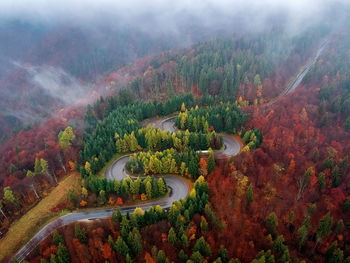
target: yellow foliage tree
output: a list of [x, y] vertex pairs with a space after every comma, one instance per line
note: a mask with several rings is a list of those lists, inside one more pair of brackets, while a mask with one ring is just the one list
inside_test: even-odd
[[91, 166], [89, 162], [87, 160], [84, 167], [87, 173], [90, 174], [91, 174]]
[[135, 207], [134, 214], [137, 215], [144, 215], [144, 212], [142, 208], [137, 207], [136, 209]]
[[185, 104], [183, 103], [182, 102], [181, 108], [181, 112], [185, 112], [186, 110]]

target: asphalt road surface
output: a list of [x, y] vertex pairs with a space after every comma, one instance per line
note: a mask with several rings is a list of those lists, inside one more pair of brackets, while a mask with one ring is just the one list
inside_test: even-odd
[[[43, 227], [22, 249], [18, 251], [15, 257], [19, 262], [23, 261], [30, 252], [34, 249], [47, 237], [52, 234], [54, 230], [74, 222], [79, 221], [102, 219], [109, 217], [112, 213], [114, 209], [98, 209], [85, 212], [70, 213], [64, 216], [60, 217]], [[163, 208], [169, 208], [175, 200], [179, 200], [183, 198], [186, 198], [189, 192], [188, 186], [184, 180], [176, 176], [158, 176], [164, 178], [170, 190], [169, 196], [153, 201], [146, 203], [137, 206], [147, 211], [150, 207], [159, 205]], [[105, 175], [108, 180], [121, 180], [127, 177], [125, 170], [125, 165], [129, 159], [129, 155], [120, 158], [113, 163], [106, 171]], [[123, 214], [129, 213], [133, 213], [136, 206], [131, 206], [121, 208]]]
[[316, 54], [313, 59], [306, 64], [302, 70], [297, 76], [286, 91], [285, 94], [288, 94], [294, 90], [301, 82], [306, 75], [310, 70], [312, 66], [316, 63], [320, 55], [324, 49], [328, 41], [329, 40], [325, 40], [320, 46], [317, 51]]
[[[32, 250], [33, 250], [46, 238], [53, 233], [54, 230], [74, 222], [81, 221], [85, 221], [103, 219], [109, 217], [112, 213], [114, 209], [97, 209], [84, 212], [75, 212], [59, 217], [45, 226], [21, 249], [17, 253], [14, 258], [20, 262], [24, 260]], [[184, 180], [176, 176], [168, 176], [158, 176], [164, 178], [167, 184], [170, 189], [170, 193], [167, 197], [146, 203], [137, 206], [147, 211], [150, 207], [159, 205], [165, 209], [170, 207], [174, 201], [179, 200], [188, 196], [189, 192], [188, 186]], [[116, 160], [105, 172], [105, 177], [109, 180], [121, 180], [127, 177], [125, 170], [125, 166], [131, 155], [126, 155]], [[228, 156], [237, 155], [240, 150], [240, 145], [234, 138], [223, 135], [224, 143], [224, 149], [214, 154], [224, 154]], [[175, 121], [175, 117], [173, 117], [160, 122], [160, 128], [172, 132], [176, 131], [174, 127]], [[121, 207], [122, 214], [133, 213], [136, 206]]]
[[[103, 219], [109, 217], [112, 213], [113, 209], [97, 209], [84, 212], [71, 213], [56, 219], [45, 226], [21, 249], [17, 253], [14, 258], [20, 262], [24, 260], [29, 253], [34, 249], [47, 237], [56, 229], [77, 221], [92, 220]], [[188, 186], [181, 178], [174, 176], [161, 176], [165, 179], [170, 191], [169, 196], [155, 201], [151, 201], [138, 206], [145, 210], [146, 210], [153, 206], [159, 205], [164, 208], [170, 207], [173, 202], [182, 198], [186, 198], [189, 192]], [[106, 171], [105, 175], [108, 180], [121, 180], [127, 176], [125, 173], [125, 165], [129, 159], [129, 156], [124, 156], [114, 162]], [[328, 41], [326, 39], [321, 45], [312, 61], [306, 64], [301, 72], [297, 76], [286, 91], [285, 94], [287, 94], [294, 90], [301, 82], [305, 76], [316, 62]], [[231, 137], [223, 135], [224, 145], [224, 150], [214, 153], [217, 155], [233, 156], [238, 154], [240, 150], [240, 145], [237, 140]], [[176, 117], [171, 117], [160, 122], [159, 128], [172, 132], [176, 131], [174, 127]], [[133, 213], [135, 206], [121, 208], [123, 214], [129, 213]]]
[[[238, 141], [232, 137], [226, 135], [222, 135], [223, 138], [224, 148], [223, 150], [216, 152], [215, 151], [215, 156], [219, 158], [219, 155], [233, 156], [237, 155], [240, 151], [240, 145]], [[175, 132], [176, 131], [174, 127], [176, 117], [171, 117], [160, 122], [160, 127], [156, 127], [156, 128], [160, 128], [167, 131], [171, 132]]]
[[174, 129], [175, 121], [176, 117], [170, 117], [172, 118], [165, 119], [165, 120], [161, 122], [160, 128], [163, 130], [171, 132], [171, 133], [176, 132], [175, 127]]
[[238, 141], [232, 137], [225, 135], [223, 135], [223, 137], [224, 149], [221, 151], [215, 152], [215, 155], [220, 155], [233, 156], [237, 155], [240, 151], [240, 145]]

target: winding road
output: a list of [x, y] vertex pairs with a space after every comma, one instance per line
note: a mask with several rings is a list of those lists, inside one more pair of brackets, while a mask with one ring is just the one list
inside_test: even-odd
[[[237, 140], [230, 136], [224, 135], [222, 135], [223, 139], [224, 149], [219, 151], [215, 152], [215, 157], [218, 158], [221, 156], [233, 156], [237, 155], [240, 151], [240, 144]], [[176, 117], [171, 117], [164, 120], [158, 124], [152, 126], [156, 128], [160, 128], [163, 130], [171, 132], [176, 132], [175, 125], [175, 121]]]
[[[16, 259], [20, 262], [24, 260], [45, 238], [52, 234], [54, 230], [74, 222], [108, 218], [112, 213], [114, 209], [99, 209], [82, 212], [75, 212], [59, 217], [45, 226], [25, 245], [20, 249], [14, 257]], [[150, 207], [158, 205], [164, 208], [169, 208], [174, 201], [182, 198], [186, 198], [189, 192], [187, 184], [180, 177], [174, 176], [162, 176], [170, 189], [170, 195], [161, 199], [141, 204], [143, 205], [136, 205], [144, 210], [148, 210]], [[328, 41], [326, 39], [320, 46], [312, 60], [309, 61], [298, 74], [288, 87], [279, 97], [286, 95], [294, 90], [301, 82], [305, 76], [316, 62], [322, 52]], [[109, 180], [121, 180], [127, 177], [125, 170], [125, 166], [128, 161], [130, 156], [126, 155], [113, 162], [111, 166], [106, 170], [105, 177]], [[224, 156], [233, 156], [238, 154], [240, 150], [240, 145], [238, 141], [231, 137], [223, 134], [224, 145], [224, 149], [215, 153], [215, 157]], [[176, 116], [162, 120], [157, 120], [157, 122], [153, 123], [153, 127], [172, 132], [176, 131], [174, 127]], [[127, 207], [122, 207], [121, 210], [122, 214], [133, 213], [136, 207], [134, 206], [129, 206]], [[277, 98], [269, 103], [270, 105], [276, 102], [279, 99]]]
[[[45, 226], [24, 246], [18, 251], [14, 258], [21, 262], [46, 238], [53, 233], [54, 230], [62, 227], [74, 222], [81, 221], [85, 221], [108, 218], [115, 209], [111, 208], [109, 209], [99, 209], [82, 212], [74, 212], [60, 217], [49, 223]], [[147, 211], [150, 207], [158, 205], [165, 209], [170, 207], [174, 201], [186, 198], [189, 193], [189, 189], [188, 186], [184, 180], [177, 176], [169, 176], [166, 175], [162, 176], [158, 176], [164, 178], [170, 190], [170, 194], [166, 197], [156, 200], [152, 200], [137, 206]], [[105, 173], [105, 177], [109, 180], [122, 180], [128, 176], [125, 172], [125, 166], [131, 155], [126, 155], [114, 161], [110, 167], [109, 166]], [[224, 149], [214, 154], [224, 154], [228, 156], [237, 155], [240, 150], [240, 145], [234, 138], [227, 136], [223, 136], [224, 140]], [[174, 132], [176, 131], [174, 127], [175, 121], [175, 116], [161, 121], [156, 124], [156, 128], [160, 128], [167, 131]], [[122, 214], [133, 213], [136, 206], [129, 206], [127, 207], [122, 207], [121, 210]]]
[[[112, 213], [114, 209], [99, 209], [82, 212], [75, 212], [59, 217], [45, 226], [25, 245], [17, 253], [13, 258], [16, 259], [20, 262], [24, 260], [29, 254], [34, 249], [47, 237], [55, 230], [71, 223], [79, 221], [102, 219], [109, 217]], [[169, 208], [174, 201], [182, 198], [186, 198], [189, 192], [187, 184], [180, 177], [174, 176], [162, 176], [170, 189], [170, 195], [159, 200], [155, 200], [136, 206], [146, 210], [153, 206], [159, 205], [164, 208]], [[288, 87], [279, 97], [287, 94], [294, 90], [301, 82], [305, 76], [316, 62], [327, 43], [326, 39], [320, 46], [312, 60], [307, 63]], [[129, 159], [129, 155], [120, 158], [114, 162], [112, 164], [106, 171], [105, 176], [108, 180], [121, 180], [126, 178], [125, 165]], [[224, 149], [215, 153], [215, 157], [224, 156], [233, 156], [238, 154], [240, 150], [240, 145], [238, 141], [229, 136], [223, 135], [224, 145]], [[163, 120], [159, 120], [155, 123], [153, 123], [153, 127], [158, 128], [172, 132], [176, 132], [174, 125], [176, 116]], [[121, 210], [122, 214], [133, 213], [135, 206], [130, 206], [126, 207], [122, 207]], [[278, 98], [277, 98], [269, 103], [270, 105], [276, 102]]]

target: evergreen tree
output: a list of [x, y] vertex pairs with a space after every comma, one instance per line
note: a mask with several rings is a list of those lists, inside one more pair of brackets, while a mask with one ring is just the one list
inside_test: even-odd
[[186, 234], [184, 232], [181, 236], [181, 242], [183, 247], [186, 248], [188, 247], [189, 243], [188, 242], [188, 238]]
[[253, 191], [252, 184], [250, 184], [247, 189], [246, 196], [248, 206], [250, 206], [251, 202], [252, 204], [253, 198]]
[[340, 219], [337, 224], [337, 227], [336, 225], [335, 231], [338, 235], [342, 233], [344, 229], [344, 223], [342, 219]]
[[137, 149], [138, 143], [136, 138], [135, 135], [134, 130], [130, 135], [130, 150], [131, 152], [135, 152]]
[[[199, 251], [193, 251], [192, 255], [191, 256], [191, 260], [190, 262], [193, 263], [191, 262], [196, 263], [200, 263], [204, 262], [204, 261], [203, 257]], [[186, 261], [188, 262], [190, 261]]]
[[132, 232], [129, 233], [128, 238], [128, 245], [130, 249], [132, 254], [135, 255], [139, 254], [142, 250], [142, 238], [137, 228], [134, 227], [132, 231]]
[[320, 188], [320, 190], [324, 190], [326, 186], [326, 182], [325, 175], [324, 173], [320, 173], [318, 176], [318, 181], [317, 181]]
[[149, 199], [151, 199], [153, 196], [152, 189], [152, 185], [150, 181], [147, 181], [146, 185], [145, 186], [147, 197]]
[[278, 224], [278, 220], [276, 215], [273, 211], [272, 213], [270, 213], [266, 220], [266, 227], [269, 233], [273, 235], [277, 232], [276, 231]]
[[284, 237], [281, 235], [277, 237], [274, 242], [273, 249], [274, 251], [278, 253], [282, 252], [282, 251], [284, 247]]
[[61, 243], [64, 244], [64, 240], [63, 236], [59, 234], [57, 230], [54, 230], [53, 235], [53, 242], [55, 245], [55, 246], [59, 247], [57, 246]]
[[200, 225], [202, 232], [204, 232], [208, 230], [208, 225], [206, 220], [203, 216], [203, 218], [200, 224]]
[[303, 224], [298, 230], [297, 232], [298, 242], [299, 249], [300, 249], [304, 246], [307, 239], [308, 231], [307, 226]]
[[127, 245], [121, 236], [119, 236], [116, 242], [116, 247], [115, 245], [116, 252], [124, 256], [125, 256], [129, 253], [129, 249]]
[[328, 236], [329, 235], [330, 235], [333, 223], [333, 219], [330, 214], [329, 211], [325, 216], [320, 219], [317, 229], [316, 236], [317, 238], [317, 242], [321, 241], [323, 238]]
[[166, 256], [166, 255], [163, 250], [159, 250], [156, 257], [157, 263], [169, 263], [169, 261]]
[[85, 244], [87, 243], [87, 234], [85, 229], [80, 227], [79, 223], [76, 223], [75, 226], [75, 236], [79, 241], [80, 243]]
[[183, 249], [181, 249], [178, 255], [178, 257], [181, 263], [182, 262], [184, 263], [187, 262], [188, 258], [187, 254], [185, 253]]
[[127, 254], [126, 257], [126, 263], [133, 263], [133, 261], [129, 254]]
[[160, 196], [164, 196], [167, 192], [167, 189], [166, 184], [163, 178], [159, 178], [157, 184], [158, 184], [158, 188], [159, 194]]
[[168, 234], [168, 242], [172, 244], [173, 245], [175, 245], [177, 241], [176, 233], [175, 232], [173, 228], [174, 227], [171, 227]]
[[71, 262], [70, 255], [68, 250], [66, 246], [61, 243], [59, 243], [57, 253], [57, 258], [59, 263], [67, 263]]
[[228, 261], [228, 252], [226, 248], [222, 245], [221, 245], [219, 250], [218, 253], [219, 257], [220, 257], [222, 262], [225, 263], [229, 262]]
[[121, 211], [119, 207], [116, 207], [113, 211], [111, 217], [112, 221], [115, 222], [121, 222], [122, 220], [122, 218]]
[[102, 204], [106, 203], [107, 199], [106, 192], [104, 190], [100, 190], [99, 195], [100, 198], [102, 203], [104, 203]]
[[58, 263], [57, 258], [54, 254], [51, 254], [50, 259], [50, 263]]
[[123, 216], [120, 224], [121, 232], [121, 236], [125, 239], [129, 238], [128, 237], [128, 235], [131, 229], [129, 219], [128, 221], [127, 216]]
[[344, 202], [344, 204], [342, 209], [343, 211], [343, 213], [347, 213], [350, 212], [350, 198], [348, 199]]
[[214, 170], [215, 166], [214, 152], [213, 151], [210, 147], [209, 149], [209, 153], [207, 165], [208, 174], [209, 174]]
[[194, 252], [198, 251], [202, 256], [206, 257], [211, 255], [211, 249], [209, 244], [205, 241], [204, 237], [202, 237], [198, 239], [197, 240], [194, 247], [193, 248], [193, 252]]

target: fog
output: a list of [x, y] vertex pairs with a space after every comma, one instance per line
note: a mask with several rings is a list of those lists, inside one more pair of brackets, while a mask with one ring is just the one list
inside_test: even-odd
[[38, 66], [24, 65], [17, 62], [13, 62], [14, 65], [23, 69], [28, 73], [28, 79], [32, 84], [38, 88], [47, 95], [58, 100], [59, 100], [65, 104], [71, 104], [77, 102], [78, 99], [83, 97], [86, 93], [87, 87], [80, 84], [78, 80], [60, 68], [48, 65]]
[[[44, 104], [29, 102], [34, 96], [29, 89], [41, 90], [44, 95], [67, 106], [75, 103], [86, 94], [86, 87], [104, 74], [144, 56], [155, 54], [171, 49], [186, 47], [194, 43], [221, 36], [227, 36], [268, 30], [276, 26], [283, 29], [287, 36], [296, 35], [315, 26], [324, 26], [337, 30], [349, 25], [349, 0], [235, 0], [231, 1], [221, 0], [184, 0], [172, 1], [150, 0], [131, 0], [125, 1], [109, 0], [0, 0], [0, 115], [14, 117], [23, 122], [36, 119], [38, 112], [47, 113], [52, 111]], [[288, 48], [284, 46], [280, 48], [286, 55]], [[25, 71], [23, 80], [17, 77]], [[22, 111], [18, 111], [18, 104], [22, 105]], [[30, 105], [26, 112], [26, 102]], [[279, 56], [275, 46], [273, 50]], [[40, 97], [38, 101], [46, 101]]]
[[237, 27], [244, 27], [251, 30], [259, 30], [271, 24], [272, 20], [278, 18], [280, 23], [284, 24], [293, 31], [302, 26], [304, 28], [313, 23], [330, 18], [328, 22], [333, 22], [334, 17], [338, 18], [345, 14], [343, 6], [347, 6], [349, 1], [345, 0], [235, 0], [231, 1], [225, 0], [210, 1], [206, 0], [196, 0], [188, 1], [184, 0], [174, 1], [150, 0], [146, 1], [140, 0], [117, 1], [113, 0], [63, 0], [59, 1], [49, 0], [2, 0], [0, 4], [0, 18], [18, 18], [31, 21], [42, 22], [49, 24], [72, 23], [89, 27], [98, 25], [115, 24], [123, 24], [127, 26], [137, 27], [150, 33], [165, 32], [178, 33], [181, 26], [185, 23], [199, 21], [203, 27], [222, 27], [233, 24]]

